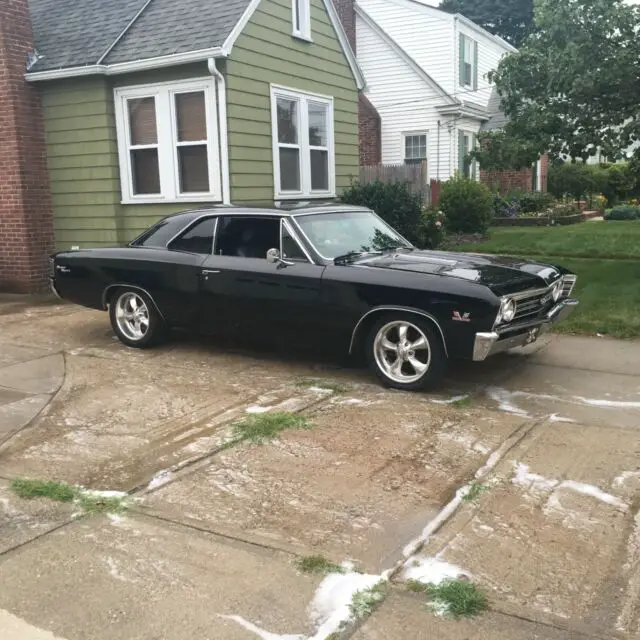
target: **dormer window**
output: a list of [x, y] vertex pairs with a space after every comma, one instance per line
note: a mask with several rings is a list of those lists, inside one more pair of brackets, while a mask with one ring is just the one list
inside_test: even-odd
[[311, 40], [310, 0], [292, 0], [292, 16], [293, 36], [304, 39]]

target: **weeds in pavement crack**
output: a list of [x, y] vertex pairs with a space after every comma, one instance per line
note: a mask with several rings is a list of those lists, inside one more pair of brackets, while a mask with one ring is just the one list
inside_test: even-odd
[[59, 502], [69, 502], [73, 501], [76, 495], [73, 487], [63, 482], [49, 481], [42, 481], [26, 479], [15, 479], [11, 481], [10, 488], [18, 497], [25, 499], [31, 499], [41, 497], [47, 498]]
[[345, 569], [339, 565], [331, 562], [321, 555], [312, 555], [303, 557], [297, 560], [296, 565], [301, 572], [310, 574], [317, 573], [327, 574], [330, 573], [344, 573]]
[[451, 403], [453, 407], [460, 408], [465, 408], [471, 406], [473, 402], [473, 399], [469, 396], [465, 396], [456, 400]]
[[468, 580], [460, 579], [450, 579], [435, 585], [427, 583], [425, 592], [430, 599], [428, 607], [441, 615], [450, 615], [455, 618], [476, 616], [488, 609], [488, 601], [486, 595], [473, 583]]
[[462, 499], [466, 502], [473, 502], [477, 501], [482, 493], [489, 490], [489, 486], [487, 484], [478, 482], [473, 482], [468, 485], [468, 491], [463, 495]]
[[240, 421], [233, 424], [232, 429], [235, 436], [234, 443], [241, 441], [247, 441], [259, 444], [275, 439], [281, 432], [290, 429], [309, 429], [311, 424], [302, 416], [296, 414], [285, 412], [268, 412], [263, 414], [253, 415], [245, 418]]
[[350, 386], [345, 384], [325, 380], [311, 379], [303, 379], [296, 381], [295, 386], [299, 388], [305, 388], [309, 389], [314, 388], [330, 391], [336, 394], [344, 393], [350, 390]]
[[382, 580], [370, 588], [358, 591], [354, 593], [349, 608], [351, 614], [354, 618], [359, 619], [371, 615], [376, 608], [385, 599], [387, 592], [387, 582]]
[[26, 479], [13, 479], [10, 485], [11, 490], [19, 497], [24, 499], [45, 498], [55, 501], [67, 503], [74, 502], [85, 512], [90, 514], [105, 513], [123, 513], [128, 507], [126, 494], [115, 492], [103, 492], [87, 490], [83, 488], [56, 481], [46, 481]]

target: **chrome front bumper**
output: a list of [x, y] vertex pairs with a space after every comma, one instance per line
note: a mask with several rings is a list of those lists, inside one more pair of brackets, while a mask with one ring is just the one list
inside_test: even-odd
[[492, 355], [517, 347], [522, 347], [534, 342], [543, 334], [549, 330], [552, 325], [566, 318], [579, 304], [577, 300], [569, 299], [562, 301], [550, 310], [544, 318], [524, 327], [519, 332], [517, 328], [510, 328], [502, 334], [495, 332], [477, 333], [475, 338], [473, 356], [473, 361], [482, 361]]

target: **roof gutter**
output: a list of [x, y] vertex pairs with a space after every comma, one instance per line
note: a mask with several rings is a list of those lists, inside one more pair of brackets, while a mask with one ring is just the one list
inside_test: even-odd
[[164, 68], [182, 64], [198, 62], [205, 62], [211, 58], [221, 58], [226, 57], [225, 51], [220, 47], [212, 48], [133, 61], [107, 65], [99, 64], [26, 73], [25, 77], [27, 81], [31, 82], [99, 75], [110, 76]]

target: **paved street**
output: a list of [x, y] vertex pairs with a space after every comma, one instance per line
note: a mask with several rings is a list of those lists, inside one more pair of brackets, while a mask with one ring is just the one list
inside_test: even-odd
[[[366, 370], [312, 353], [282, 354], [185, 336], [151, 351], [128, 350], [113, 338], [106, 314], [58, 304], [25, 305], [0, 302], [0, 637], [12, 640], [203, 639], [226, 640], [326, 638], [332, 616], [340, 616], [340, 591], [355, 583], [370, 586], [385, 576], [391, 583], [379, 608], [340, 635], [361, 640], [442, 638], [507, 640], [640, 637], [640, 343], [550, 335], [524, 353], [502, 355], [482, 364], [454, 363], [440, 392], [407, 394], [383, 389]], [[405, 580], [435, 563], [457, 568], [489, 594], [490, 611], [470, 622], [439, 617], [426, 607], [426, 595], [408, 592]], [[63, 481], [93, 490], [126, 492], [131, 499], [126, 513], [91, 516], [72, 504], [20, 499], [8, 488], [13, 478]], [[307, 418], [311, 428], [285, 431], [274, 442], [228, 446], [235, 420], [270, 411], [295, 412]], [[316, 553], [335, 563], [352, 562], [359, 571], [336, 576], [333, 593], [322, 575], [301, 573], [295, 561]], [[460, 490], [474, 482], [483, 488], [476, 500], [462, 500]]]

